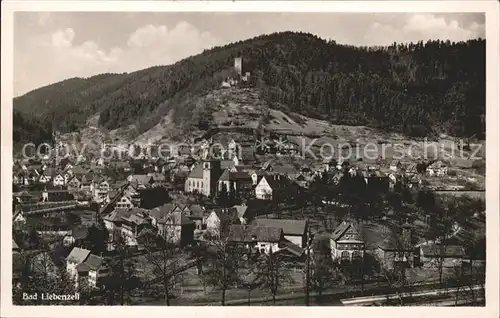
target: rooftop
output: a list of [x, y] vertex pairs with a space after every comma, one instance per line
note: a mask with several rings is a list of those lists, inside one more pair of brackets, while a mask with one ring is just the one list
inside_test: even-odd
[[457, 245], [421, 245], [422, 252], [424, 256], [429, 257], [437, 257], [441, 255], [441, 256], [448, 257], [461, 257], [465, 256], [465, 251], [463, 246]]
[[98, 270], [101, 266], [103, 262], [103, 258], [95, 255], [94, 254], [90, 254], [86, 260], [83, 262], [92, 270]]
[[307, 221], [303, 220], [281, 219], [273, 219], [264, 218], [260, 219], [255, 219], [251, 224], [258, 226], [270, 227], [281, 228], [283, 231], [284, 235], [304, 235], [306, 231]]
[[229, 241], [238, 242], [279, 242], [282, 236], [282, 228], [269, 227], [250, 225], [231, 225], [228, 238]]
[[78, 247], [74, 247], [70, 253], [66, 258], [67, 261], [70, 262], [79, 264], [85, 261], [85, 260], [88, 256], [90, 253], [90, 251], [86, 249], [83, 249]]
[[203, 171], [202, 166], [201, 164], [197, 164], [190, 173], [189, 172], [188, 178], [192, 178], [201, 179], [203, 178]]

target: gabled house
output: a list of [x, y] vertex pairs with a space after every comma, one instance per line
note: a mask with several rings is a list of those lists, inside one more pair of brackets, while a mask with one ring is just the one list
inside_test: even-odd
[[90, 254], [90, 250], [84, 249], [78, 247], [74, 247], [66, 258], [66, 269], [70, 277], [77, 281], [78, 277], [77, 265], [78, 265], [84, 262]]
[[75, 175], [72, 177], [71, 177], [67, 184], [68, 189], [71, 190], [76, 190], [81, 188], [81, 184], [82, 184], [78, 177]]
[[377, 247], [373, 249], [373, 253], [379, 261], [382, 266], [388, 269], [393, 269], [402, 267], [413, 267], [417, 265], [416, 249], [412, 243], [411, 233], [412, 231], [410, 224], [405, 224], [402, 228], [401, 232], [399, 235], [392, 230], [385, 226], [377, 229], [380, 236], [375, 243]]
[[94, 190], [94, 174], [91, 172], [89, 172], [81, 176], [81, 188], [84, 189], [92, 191]]
[[26, 220], [23, 210], [19, 207], [16, 207], [13, 216], [13, 224], [25, 224]]
[[159, 230], [160, 228], [160, 224], [164, 224], [166, 217], [172, 213], [175, 207], [176, 206], [172, 203], [167, 203], [157, 207], [151, 209], [148, 213], [150, 217], [152, 226]]
[[250, 193], [252, 189], [252, 179], [250, 175], [246, 172], [232, 172], [228, 170], [225, 170], [220, 177], [218, 181], [218, 192], [225, 188], [228, 193], [233, 193], [238, 196], [244, 193]]
[[68, 171], [65, 171], [62, 175], [64, 179], [66, 185], [69, 181], [73, 176], [69, 171]]
[[349, 261], [363, 257], [364, 251], [364, 241], [358, 230], [354, 227], [353, 223], [344, 221], [335, 229], [330, 237], [330, 246], [332, 258], [335, 261]]
[[440, 160], [438, 160], [430, 164], [426, 169], [426, 171], [429, 176], [443, 176], [447, 175], [448, 171], [448, 169], [447, 165]]
[[42, 184], [46, 184], [50, 182], [51, 178], [52, 177], [45, 172], [42, 172], [39, 177], [38, 180], [38, 182]]
[[148, 214], [146, 210], [137, 208], [135, 208], [128, 211], [132, 213], [122, 216], [120, 225], [122, 234], [126, 239], [129, 245], [137, 245], [137, 237], [140, 232], [145, 228], [152, 227], [151, 221]]
[[183, 214], [187, 216], [190, 220], [194, 222], [195, 226], [195, 230], [203, 230], [206, 224], [206, 212], [205, 208], [197, 204], [192, 204], [194, 205], [190, 205], [187, 209], [184, 209]]
[[105, 166], [105, 162], [103, 158], [98, 158], [97, 160], [96, 158], [95, 165], [98, 166], [103, 167]]
[[229, 208], [234, 210], [241, 224], [249, 224], [249, 223], [255, 216], [255, 210], [250, 208], [248, 205], [235, 205], [231, 208]]
[[20, 252], [21, 250], [20, 248], [14, 239], [12, 239], [12, 252]]
[[280, 200], [283, 196], [286, 189], [289, 189], [289, 183], [286, 177], [279, 174], [274, 174], [269, 176], [263, 176], [255, 188], [255, 194], [257, 199], [264, 200]]
[[207, 233], [208, 231], [211, 235], [218, 236], [223, 236], [227, 235], [230, 225], [235, 224], [239, 224], [240, 221], [237, 215], [237, 211], [234, 209], [227, 209], [217, 208], [212, 211], [206, 219]]
[[39, 175], [36, 171], [37, 170], [32, 170], [34, 171], [29, 172], [27, 177], [28, 183], [29, 184], [34, 184], [38, 181]]
[[177, 211], [176, 212], [172, 212], [160, 223], [159, 232], [162, 237], [168, 242], [179, 245], [184, 246], [192, 244], [194, 240], [194, 235], [195, 223], [186, 216], [181, 212]]
[[79, 282], [86, 279], [87, 284], [90, 288], [94, 288], [97, 286], [100, 279], [105, 276], [106, 270], [103, 265], [103, 258], [90, 253], [87, 258], [81, 263], [76, 266], [76, 271], [78, 272]]
[[251, 225], [232, 225], [229, 227], [228, 240], [230, 242], [244, 244], [249, 248], [256, 250], [263, 254], [268, 254], [271, 252], [276, 252], [280, 249], [279, 244], [283, 238], [283, 232], [281, 228], [267, 227]]
[[264, 170], [256, 170], [258, 171], [254, 171], [251, 175], [252, 181], [252, 185], [255, 186], [257, 185], [264, 176], [268, 176], [273, 175], [269, 172]]
[[405, 174], [407, 177], [411, 177], [417, 174], [418, 174], [417, 168], [417, 164], [415, 163], [410, 163], [405, 169]]
[[188, 205], [186, 204], [175, 204], [174, 208], [173, 208], [172, 212], [185, 212], [187, 208], [188, 210]]
[[301, 248], [306, 247], [307, 241], [307, 237], [308, 225], [307, 221], [303, 220], [281, 219], [258, 218], [249, 223], [252, 225], [263, 227], [279, 228], [282, 229], [284, 238], [293, 243]]
[[137, 206], [132, 203], [132, 199], [128, 196], [126, 195], [124, 195], [116, 202], [115, 207], [119, 209], [130, 209]]
[[[148, 213], [148, 210], [137, 208], [130, 209], [115, 209], [108, 215], [103, 218], [106, 227], [112, 237], [116, 230], [120, 232], [125, 241], [128, 246], [137, 246], [137, 235], [144, 229], [153, 228], [152, 220]], [[111, 241], [115, 238], [111, 237]]]
[[204, 186], [203, 173], [202, 165], [196, 165], [193, 169], [189, 174], [185, 182], [185, 192], [188, 193], [203, 193]]
[[52, 181], [54, 186], [64, 186], [65, 184], [65, 178], [59, 173], [54, 176], [53, 181]]

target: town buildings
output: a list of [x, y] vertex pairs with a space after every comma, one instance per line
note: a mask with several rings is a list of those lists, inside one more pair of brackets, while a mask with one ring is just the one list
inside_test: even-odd
[[97, 285], [100, 278], [102, 278], [104, 273], [103, 258], [95, 255], [91, 254], [89, 250], [77, 247], [74, 247], [66, 259], [66, 269], [69, 275], [74, 281], [76, 287], [84, 281], [91, 288], [95, 288]]
[[[84, 192], [90, 196], [89, 203], [98, 203], [91, 221], [95, 224], [104, 223], [109, 235], [105, 240], [107, 250], [104, 256], [91, 254], [88, 246], [88, 228], [84, 226], [72, 226], [61, 232], [66, 250], [73, 248], [67, 258], [67, 270], [79, 283], [83, 279], [91, 286], [97, 286], [106, 272], [106, 257], [113, 254], [113, 248], [119, 237], [123, 237], [126, 245], [135, 253], [144, 253], [142, 235], [149, 233], [156, 239], [184, 247], [202, 244], [209, 235], [227, 238], [229, 242], [242, 245], [259, 254], [280, 253], [302, 270], [307, 252], [317, 252], [311, 244], [314, 232], [323, 226], [317, 220], [307, 221], [298, 213], [286, 219], [279, 213], [298, 208], [297, 198], [305, 201], [305, 197], [296, 194], [308, 194], [308, 187], [313, 182], [328, 182], [330, 186], [338, 185], [342, 178], [356, 178], [371, 191], [389, 191], [389, 184], [403, 183], [413, 177], [426, 178], [420, 173], [403, 169], [400, 163], [395, 162], [390, 170], [376, 163], [342, 162], [338, 168], [335, 159], [323, 162], [277, 163], [272, 159], [253, 156], [247, 160], [239, 153], [246, 153], [242, 143], [233, 138], [229, 143], [229, 156], [221, 160], [195, 158], [191, 150], [184, 147], [175, 159], [142, 161], [124, 164], [102, 161], [98, 168], [80, 169], [81, 163], [65, 164], [57, 169], [48, 164], [46, 168], [37, 174], [29, 165], [15, 172], [14, 186], [18, 188], [14, 197], [16, 206], [13, 223], [21, 225], [31, 220], [33, 210], [38, 213], [42, 207], [52, 209], [54, 204], [64, 200], [73, 207], [81, 204]], [[424, 245], [418, 247], [410, 240], [401, 240], [405, 235], [388, 233], [386, 238], [372, 242], [355, 222], [346, 221], [325, 236], [332, 260], [349, 265], [367, 255], [372, 256], [386, 269], [394, 269], [400, 266], [429, 268], [444, 257], [448, 266], [461, 263], [464, 257], [463, 246], [447, 247], [443, 250]], [[332, 207], [332, 215], [348, 204], [328, 198], [320, 199], [316, 206], [327, 205]], [[217, 201], [223, 188], [238, 199], [224, 205]], [[64, 215], [69, 208], [56, 207], [57, 213]], [[323, 227], [327, 232], [332, 229], [333, 220]], [[207, 141], [202, 147], [206, 150], [211, 144]], [[18, 245], [13, 252], [21, 250]], [[49, 231], [38, 232], [44, 235]]]

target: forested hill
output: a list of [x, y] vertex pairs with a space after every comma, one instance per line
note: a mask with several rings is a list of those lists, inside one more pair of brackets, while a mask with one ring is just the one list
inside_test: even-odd
[[24, 113], [34, 113], [43, 121], [51, 123], [55, 128], [64, 132], [77, 130], [84, 125], [89, 116], [99, 113], [99, 124], [110, 129], [136, 124], [140, 132], [148, 130], [172, 109], [175, 113], [175, 121], [191, 121], [192, 106], [188, 102], [192, 97], [220, 86], [221, 81], [232, 71], [233, 59], [239, 56], [243, 57], [243, 72], [251, 72], [252, 84], [260, 89], [264, 98], [274, 107], [286, 107], [291, 111], [314, 117], [327, 119], [340, 124], [365, 125], [399, 131], [415, 136], [443, 132], [458, 136], [473, 136], [484, 139], [485, 89], [485, 40], [479, 39], [456, 43], [433, 41], [408, 44], [396, 44], [383, 48], [352, 47], [325, 41], [313, 35], [304, 33], [284, 32], [261, 36], [212, 49], [169, 66], [159, 66], [127, 74], [104, 74], [85, 79], [71, 79], [36, 90], [14, 99], [14, 108]]
[[52, 132], [51, 125], [48, 123], [28, 115], [23, 114], [16, 110], [14, 110], [13, 115], [13, 138], [15, 143], [14, 148], [15, 151], [22, 150], [22, 143], [33, 143], [37, 145], [45, 142], [52, 143]]

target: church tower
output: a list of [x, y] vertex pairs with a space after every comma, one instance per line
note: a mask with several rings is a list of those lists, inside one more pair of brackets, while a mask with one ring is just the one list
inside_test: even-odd
[[202, 190], [204, 195], [208, 197], [213, 196], [216, 194], [217, 187], [217, 183], [221, 173], [220, 161], [214, 160], [205, 160], [202, 162], [203, 178], [203, 186]]

